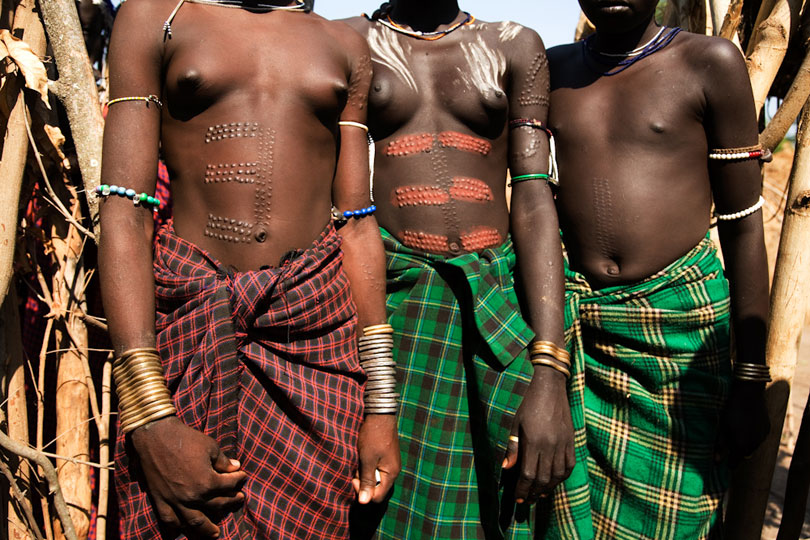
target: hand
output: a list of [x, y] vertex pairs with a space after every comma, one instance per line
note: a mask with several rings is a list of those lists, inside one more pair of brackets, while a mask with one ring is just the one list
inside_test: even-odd
[[538, 497], [544, 497], [569, 476], [575, 464], [573, 428], [564, 375], [548, 367], [537, 366], [531, 383], [513, 421], [512, 436], [518, 438], [518, 442], [510, 438], [503, 467], [509, 470], [520, 461], [520, 473], [515, 493], [516, 502], [535, 502]]
[[[367, 415], [361, 427], [358, 440], [359, 466], [357, 475], [352, 482], [360, 504], [377, 503], [383, 502], [401, 468], [401, 460], [398, 441], [396, 415]], [[375, 471], [379, 471], [379, 483], [378, 485]]]
[[751, 456], [767, 436], [770, 430], [770, 422], [764, 396], [764, 383], [743, 382], [734, 380], [731, 391], [723, 417], [723, 422], [721, 430], [721, 446], [720, 455], [727, 454], [730, 467], [736, 467], [741, 460]]
[[232, 510], [243, 503], [244, 495], [240, 489], [247, 476], [240, 469], [239, 462], [226, 458], [213, 439], [187, 426], [176, 417], [172, 416], [151, 423], [132, 431], [131, 439], [140, 461], [157, 516], [164, 524], [195, 533], [203, 538], [219, 538], [220, 530], [214, 523], [222, 514]]

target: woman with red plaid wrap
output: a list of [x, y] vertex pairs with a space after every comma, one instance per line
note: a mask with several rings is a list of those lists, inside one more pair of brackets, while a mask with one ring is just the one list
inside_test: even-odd
[[[304, 2], [237, 0], [141, 0], [124, 4], [116, 20], [110, 51], [110, 107], [105, 131], [101, 217], [100, 271], [103, 296], [115, 353], [122, 428], [116, 456], [116, 477], [122, 512], [121, 538], [347, 538], [348, 509], [355, 496], [362, 504], [383, 499], [400, 467], [394, 417], [378, 414], [363, 415], [364, 374], [358, 363], [356, 328], [384, 323], [384, 252], [375, 219], [366, 210], [332, 225], [333, 206], [343, 211], [370, 209], [367, 142], [363, 128], [371, 70], [366, 42], [343, 24], [320, 19]], [[159, 231], [153, 254], [151, 213], [159, 151], [171, 176], [174, 218]]]

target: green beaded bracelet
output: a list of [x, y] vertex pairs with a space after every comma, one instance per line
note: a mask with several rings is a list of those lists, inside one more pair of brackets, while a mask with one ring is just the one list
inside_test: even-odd
[[528, 174], [512, 177], [509, 186], [513, 185], [513, 184], [526, 181], [539, 179], [549, 181], [551, 177], [547, 174], [541, 173], [537, 173], [533, 174]]

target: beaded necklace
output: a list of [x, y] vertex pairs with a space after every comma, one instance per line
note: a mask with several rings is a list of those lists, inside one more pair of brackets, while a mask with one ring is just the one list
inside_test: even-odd
[[[392, 20], [389, 14], [386, 19], [377, 19], [377, 22], [394, 31], [417, 39], [432, 41], [440, 39], [451, 33], [461, 27], [472, 24], [475, 20], [474, 16], [467, 12], [462, 12], [466, 15], [465, 19], [457, 23], [445, 30], [426, 32], [411, 30], [399, 25]], [[370, 20], [369, 16], [363, 14]]]
[[[589, 65], [586, 58], [588, 52], [595, 61], [604, 64], [610, 64], [612, 67], [606, 71], [593, 70], [601, 75], [606, 76], [612, 76], [622, 72], [638, 61], [651, 55], [667, 46], [682, 29], [677, 27], [670, 28], [666, 27], [662, 27], [660, 31], [648, 42], [644, 45], [631, 51], [624, 53], [604, 53], [595, 49], [592, 42], [595, 35], [590, 36], [584, 40], [582, 50], [586, 65]], [[623, 58], [617, 62], [609, 58]]]
[[275, 11], [306, 11], [306, 3], [302, 0], [298, 0], [296, 4], [291, 6], [288, 5], [284, 6], [259, 2], [250, 2], [243, 0], [184, 0], [187, 2], [192, 3], [234, 8], [245, 9], [264, 12]]

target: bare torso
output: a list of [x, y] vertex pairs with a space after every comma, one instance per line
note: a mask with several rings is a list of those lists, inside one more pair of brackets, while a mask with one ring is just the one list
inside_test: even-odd
[[[172, 179], [176, 233], [206, 250], [227, 265], [243, 270], [276, 265], [286, 251], [307, 247], [327, 224], [331, 206], [331, 182], [335, 172], [339, 138], [337, 122], [348, 97], [350, 68], [337, 25], [310, 13], [285, 12], [253, 13], [244, 10], [185, 3], [172, 22], [172, 36], [165, 44], [162, 133], [162, 152]], [[247, 39], [258, 34], [266, 39]]]
[[559, 216], [572, 267], [582, 272], [599, 287], [637, 281], [653, 274], [675, 260], [697, 244], [709, 228], [712, 197], [707, 158], [709, 147], [706, 128], [707, 104], [705, 96], [706, 78], [712, 76], [707, 66], [695, 68], [701, 61], [698, 48], [707, 46], [703, 39], [682, 32], [665, 48], [614, 76], [600, 78], [594, 70], [606, 69], [586, 58], [581, 42], [550, 49], [552, 96], [549, 122], [558, 142], [561, 185], [557, 199]]
[[425, 41], [406, 36], [364, 18], [355, 18], [349, 23], [368, 39], [372, 57], [374, 76], [369, 97], [369, 124], [377, 145], [377, 153], [374, 191], [380, 224], [406, 245], [422, 251], [454, 255], [500, 245], [510, 230], [505, 193], [505, 184], [508, 159], [509, 67], [512, 41], [523, 29], [515, 23], [487, 23], [475, 21], [435, 41]]

